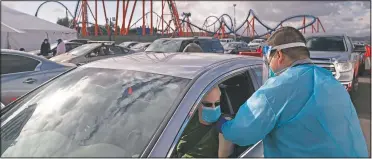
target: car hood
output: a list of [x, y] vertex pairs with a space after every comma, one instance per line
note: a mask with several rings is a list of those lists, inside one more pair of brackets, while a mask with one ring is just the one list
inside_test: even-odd
[[65, 62], [71, 60], [77, 56], [74, 56], [74, 55], [67, 53], [66, 53], [50, 58], [49, 60], [56, 62]]
[[310, 58], [315, 59], [326, 59], [343, 60], [348, 60], [349, 58], [349, 54], [345, 53], [347, 52], [342, 52], [326, 51], [310, 51]]

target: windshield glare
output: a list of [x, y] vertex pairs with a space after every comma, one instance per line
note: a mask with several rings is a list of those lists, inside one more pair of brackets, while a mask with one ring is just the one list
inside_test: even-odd
[[182, 40], [172, 39], [157, 39], [159, 40], [155, 40], [146, 50], [146, 52], [165, 52], [163, 53], [172, 52], [179, 52], [179, 50], [181, 46]]
[[84, 45], [83, 45], [72, 50], [67, 53], [69, 53], [76, 56], [80, 56], [85, 54], [86, 53], [90, 51], [88, 50], [92, 50], [97, 44], [86, 44]]
[[80, 67], [39, 88], [18, 101], [10, 105], [13, 109], [6, 113], [7, 120], [3, 120], [1, 130], [1, 157], [139, 157], [148, 144], [169, 110], [178, 104], [178, 100], [189, 81], [189, 79], [135, 71]]
[[308, 47], [309, 51], [338, 51], [342, 52], [346, 51], [344, 43], [343, 38], [342, 36], [336, 36], [332, 37], [313, 37], [307, 38], [306, 46]]
[[145, 43], [143, 44], [137, 44], [132, 47], [134, 49], [141, 49], [145, 47], [147, 45], [149, 45]]

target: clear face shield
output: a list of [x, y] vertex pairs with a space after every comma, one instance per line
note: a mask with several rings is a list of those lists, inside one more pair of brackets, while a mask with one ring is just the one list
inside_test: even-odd
[[[263, 59], [265, 63], [269, 69], [269, 77], [272, 77], [276, 75], [277, 73], [273, 71], [270, 67], [270, 63], [272, 59], [272, 56], [270, 59], [270, 56], [275, 54], [278, 51], [284, 49], [296, 47], [306, 47], [305, 43], [299, 42], [294, 42], [296, 43], [291, 43], [274, 46], [271, 46], [266, 43], [262, 44], [262, 49]], [[281, 71], [276, 71], [279, 72], [283, 72]]]

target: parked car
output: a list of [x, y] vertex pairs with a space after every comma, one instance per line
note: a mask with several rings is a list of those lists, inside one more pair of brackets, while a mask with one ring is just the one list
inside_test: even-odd
[[1, 49], [1, 103], [6, 105], [23, 95], [32, 90], [46, 81], [65, 71], [74, 67], [74, 65], [68, 64], [62, 64], [53, 62], [47, 59], [24, 52], [18, 51], [13, 50]]
[[74, 39], [69, 41], [70, 42], [75, 42], [83, 44], [89, 44], [87, 43], [92, 40], [87, 39]]
[[94, 61], [98, 60], [112, 57], [128, 55], [129, 54], [134, 53], [134, 51], [127, 48], [121, 47], [123, 46], [107, 45], [101, 45], [104, 43], [93, 43], [89, 44], [86, 44], [72, 50], [68, 52], [54, 57], [49, 60], [62, 63], [72, 63], [77, 65], [81, 65]]
[[[239, 108], [260, 86], [267, 78], [261, 74], [267, 71], [261, 58], [232, 55], [223, 55], [199, 53], [137, 53], [131, 55], [96, 61], [76, 68], [61, 75], [18, 99], [1, 111], [1, 140], [2, 146], [1, 157], [144, 157], [173, 157], [174, 151], [181, 135], [190, 122], [190, 118], [197, 114], [197, 107], [206, 93], [215, 86], [220, 85], [222, 92], [221, 104], [221, 109], [224, 114], [233, 115]], [[252, 146], [236, 146], [234, 157], [263, 157], [263, 142], [259, 141]]]
[[220, 42], [222, 46], [223, 46], [228, 43], [233, 42], [234, 42], [234, 39], [230, 38], [223, 38], [225, 39], [220, 39]]
[[146, 49], [151, 43], [139, 43], [135, 45], [130, 48], [130, 49], [135, 51], [136, 52], [144, 52]]
[[200, 45], [204, 52], [209, 53], [224, 53], [224, 51], [223, 47], [219, 41], [218, 39], [209, 37], [184, 37], [180, 38], [163, 38], [155, 40], [145, 51], [148, 52], [160, 52], [164, 53], [175, 52], [182, 52], [187, 45], [195, 41]]
[[256, 50], [257, 50], [257, 49], [260, 45], [266, 41], [265, 39], [256, 39], [252, 40], [250, 43], [249, 41], [248, 47], [252, 50], [250, 51]]
[[243, 51], [247, 51], [249, 50], [248, 45], [247, 43], [243, 42], [229, 42], [231, 43], [227, 43], [223, 46], [224, 48], [224, 53], [227, 54], [238, 54], [238, 53]]
[[111, 45], [115, 44], [115, 41], [88, 41], [88, 44], [97, 43], [103, 44], [102, 43], [106, 45]]
[[128, 48], [130, 48], [139, 43], [140, 42], [132, 41], [127, 41], [129, 42], [124, 42], [118, 45]]
[[[76, 42], [69, 42], [66, 40], [64, 41], [66, 48], [66, 52], [71, 51], [71, 50], [80, 46], [84, 44]], [[54, 56], [52, 55], [57, 52], [56, 51], [58, 43], [53, 43], [55, 44], [51, 44], [51, 50], [48, 57], [46, 58], [50, 58]], [[40, 52], [40, 50], [33, 50], [35, 51], [30, 51], [30, 53], [34, 55], [38, 55]]]
[[335, 77], [335, 78], [339, 80], [351, 94], [358, 89], [358, 70], [362, 63], [361, 60], [361, 55], [354, 50], [352, 42], [349, 36], [342, 34], [313, 34], [306, 37], [306, 44], [310, 52], [310, 56], [313, 62], [318, 65], [322, 67], [331, 71]]

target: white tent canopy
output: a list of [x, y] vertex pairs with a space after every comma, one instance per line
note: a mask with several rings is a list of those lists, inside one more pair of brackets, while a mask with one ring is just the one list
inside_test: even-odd
[[51, 22], [38, 18], [34, 16], [17, 11], [2, 5], [1, 6], [1, 49], [17, 49], [23, 48], [27, 51], [37, 50], [40, 49], [41, 44], [44, 39], [49, 39], [50, 43], [55, 43], [57, 39], [68, 40], [77, 38], [77, 32], [74, 30]]

